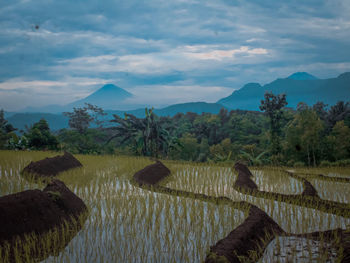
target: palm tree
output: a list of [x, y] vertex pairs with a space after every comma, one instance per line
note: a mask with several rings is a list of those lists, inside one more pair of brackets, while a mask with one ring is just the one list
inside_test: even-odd
[[141, 149], [141, 155], [159, 157], [157, 156], [162, 152], [165, 156], [171, 148], [176, 146], [178, 141], [170, 135], [169, 131], [164, 128], [165, 124], [165, 119], [161, 119], [153, 112], [153, 108], [149, 109], [145, 108], [145, 119], [140, 119], [130, 114], [125, 114], [124, 119], [117, 115], [113, 115], [114, 119], [110, 121], [118, 124], [118, 126], [111, 128], [116, 132], [108, 141], [108, 142], [117, 137], [123, 138], [121, 143], [129, 142], [136, 146], [136, 150]]

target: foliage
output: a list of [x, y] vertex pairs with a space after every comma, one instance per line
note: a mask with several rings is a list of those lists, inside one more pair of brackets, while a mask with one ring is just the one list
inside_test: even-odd
[[103, 143], [107, 138], [107, 134], [101, 130], [97, 129], [87, 129], [83, 135], [76, 130], [70, 130], [64, 129], [60, 131], [60, 132], [58, 137], [61, 143], [61, 149], [72, 153], [89, 154], [113, 153], [114, 151], [112, 147], [108, 146]]
[[306, 163], [310, 166], [311, 164], [315, 166], [319, 162], [321, 154], [321, 146], [320, 142], [322, 132], [324, 127], [321, 120], [313, 109], [303, 104], [299, 104], [298, 111], [293, 121], [288, 125], [287, 130], [287, 135], [286, 135], [288, 144], [286, 148], [289, 148], [287, 152], [291, 155], [294, 155], [295, 158]]
[[58, 150], [58, 147], [59, 143], [56, 137], [50, 131], [49, 125], [45, 119], [41, 119], [40, 121], [36, 123], [31, 127], [28, 130], [24, 135], [25, 139], [23, 139], [22, 143], [26, 143], [27, 144], [23, 147], [26, 148], [38, 150]]
[[99, 116], [103, 116], [107, 114], [105, 113], [104, 113], [103, 109], [88, 103], [85, 103], [86, 106], [81, 108], [73, 108], [73, 112], [64, 112], [63, 114], [69, 118], [69, 127], [76, 130], [81, 134], [85, 133], [86, 131], [89, 127], [92, 122], [93, 122], [98, 126], [102, 126], [100, 125], [104, 122], [99, 119]]
[[282, 108], [287, 105], [286, 94], [275, 95], [271, 92], [266, 92], [264, 95], [264, 100], [261, 100], [260, 110], [264, 111], [268, 116], [270, 120], [270, 132], [271, 152], [273, 155], [277, 154], [281, 152], [280, 140], [281, 130], [281, 121], [283, 117], [283, 113]]
[[130, 114], [125, 114], [124, 118], [119, 117], [118, 115], [114, 115], [114, 119], [110, 121], [118, 124], [112, 128], [115, 134], [108, 140], [110, 141], [115, 138], [122, 137], [121, 144], [128, 143], [132, 145], [136, 154], [141, 154], [147, 156], [153, 156], [158, 157], [160, 154], [166, 156], [170, 150], [181, 144], [175, 137], [171, 136], [169, 129], [172, 127], [166, 127], [167, 123], [165, 118], [160, 118], [153, 112], [153, 108], [148, 110], [146, 107], [145, 112], [146, 117], [144, 119], [140, 119]]
[[0, 111], [0, 149], [4, 149], [8, 143], [8, 141], [12, 138], [13, 138], [17, 137], [14, 132], [16, 129], [10, 124], [8, 122], [5, 118], [4, 115], [4, 111], [2, 108]]
[[347, 165], [345, 160], [350, 159], [350, 118], [349, 103], [341, 102], [329, 107], [322, 102], [318, 102], [311, 107], [304, 103], [299, 103], [297, 110], [282, 108], [287, 104], [285, 95], [275, 95], [267, 92], [260, 108], [265, 112], [223, 109], [217, 114], [204, 113], [198, 114], [189, 112], [185, 114], [179, 113], [172, 117], [158, 117], [152, 109], [145, 109], [145, 118], [138, 118], [130, 114], [126, 114], [122, 117], [115, 115], [110, 124], [102, 127], [104, 113], [102, 109], [89, 104], [82, 108], [76, 108], [65, 116], [70, 116], [70, 129], [64, 129], [57, 132], [58, 145], [48, 127], [47, 122], [35, 123], [22, 137], [15, 133], [13, 128], [4, 118], [4, 114], [0, 110], [0, 147], [11, 149], [63, 149], [74, 153], [93, 154], [99, 154], [112, 153], [143, 156], [162, 157], [168, 159], [202, 162], [231, 162], [242, 160], [251, 165], [275, 164], [292, 166], [301, 164], [309, 166], [326, 165], [329, 161], [331, 166], [338, 165]]

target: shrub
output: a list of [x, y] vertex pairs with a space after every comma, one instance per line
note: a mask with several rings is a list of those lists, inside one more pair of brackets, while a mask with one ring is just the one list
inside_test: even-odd
[[332, 163], [326, 160], [322, 160], [324, 161], [321, 161], [320, 166], [323, 167], [331, 167], [332, 165]]
[[305, 167], [305, 163], [303, 162], [297, 161], [299, 162], [295, 162], [294, 165], [294, 167]]
[[345, 167], [346, 166], [350, 166], [350, 159], [343, 159], [345, 160], [340, 160], [335, 162], [335, 164], [334, 162], [335, 166]]

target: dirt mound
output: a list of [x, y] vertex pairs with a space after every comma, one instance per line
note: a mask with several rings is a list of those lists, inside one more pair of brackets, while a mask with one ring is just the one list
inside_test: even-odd
[[245, 188], [245, 189], [249, 190], [253, 190], [258, 189], [258, 188], [254, 181], [250, 178], [254, 176], [252, 174], [250, 171], [247, 166], [241, 163], [237, 162], [234, 166], [235, 170], [238, 172], [238, 176], [236, 181], [235, 183], [235, 187]]
[[23, 169], [22, 173], [25, 174], [30, 174], [36, 176], [42, 177], [55, 176], [59, 174], [61, 172], [74, 168], [78, 167], [82, 167], [82, 164], [71, 154], [65, 151], [64, 155], [60, 156], [56, 156], [51, 158], [46, 158], [42, 160], [36, 162], [32, 162]]
[[311, 183], [306, 179], [301, 176], [298, 175], [293, 172], [289, 171], [285, 171], [289, 176], [296, 179], [300, 181], [302, 181], [304, 189], [302, 193], [303, 197], [304, 196], [318, 197], [318, 195], [317, 191]]
[[7, 242], [12, 246], [15, 242], [16, 238], [24, 239], [24, 235], [32, 234], [41, 235], [55, 228], [59, 228], [66, 222], [72, 222], [73, 219], [77, 219], [82, 213], [87, 211], [87, 208], [83, 201], [67, 188], [64, 183], [58, 180], [54, 180], [42, 191], [37, 189], [25, 191], [0, 197], [0, 249]]
[[[205, 262], [210, 263], [224, 262], [225, 259], [232, 263], [241, 262], [239, 257], [249, 257], [249, 251], [259, 251], [259, 247], [264, 248], [270, 241], [274, 239], [274, 236], [284, 234], [284, 232], [265, 212], [254, 206], [252, 206], [249, 211], [249, 215], [244, 222], [232, 231], [228, 236], [221, 240], [215, 245], [210, 247], [210, 252], [207, 256]], [[260, 250], [260, 254], [264, 253]]]
[[166, 177], [170, 175], [170, 171], [162, 162], [158, 161], [157, 160], [154, 164], [147, 166], [141, 170], [135, 173], [133, 177], [136, 182], [142, 185], [155, 185], [159, 182]]

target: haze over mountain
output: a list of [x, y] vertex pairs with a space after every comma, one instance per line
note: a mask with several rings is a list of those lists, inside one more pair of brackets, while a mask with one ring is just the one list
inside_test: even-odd
[[133, 95], [127, 91], [113, 84], [107, 84], [102, 87], [88, 96], [84, 98], [70, 103], [66, 105], [49, 105], [42, 107], [30, 107], [26, 108], [21, 112], [37, 112], [54, 113], [58, 113], [66, 111], [71, 111], [75, 107], [84, 107], [85, 103], [89, 103], [100, 107], [106, 110], [110, 110], [133, 109], [144, 106], [143, 105], [128, 103], [126, 100], [133, 97]]
[[[11, 113], [7, 115], [7, 119], [13, 126], [19, 130], [25, 130], [26, 125], [29, 127], [43, 118], [47, 121], [52, 131], [53, 130], [58, 130], [64, 128], [68, 128], [68, 118], [62, 114], [44, 113]], [[159, 116], [173, 116], [179, 113], [185, 114], [189, 112], [200, 114], [205, 113], [210, 113], [215, 114], [219, 113], [220, 109], [225, 107], [219, 104], [214, 103], [198, 102], [193, 102], [191, 103], [176, 104], [167, 107], [158, 109], [154, 109], [155, 114]], [[110, 126], [109, 120], [113, 119], [113, 114], [124, 116], [124, 113], [128, 113], [133, 115], [139, 118], [145, 118], [145, 108], [139, 108], [139, 109], [123, 111], [119, 110], [106, 110], [107, 115], [103, 118], [106, 122], [104, 126]]]
[[233, 92], [230, 96], [220, 99], [217, 103], [221, 104], [231, 109], [255, 110], [259, 110], [260, 103], [266, 91], [271, 91], [275, 94], [285, 93], [287, 96], [288, 107], [296, 108], [297, 104], [300, 102], [304, 102], [310, 105], [314, 105], [318, 100], [330, 105], [333, 105], [339, 101], [350, 101], [350, 72], [344, 73], [335, 78], [325, 79], [319, 79], [305, 72], [299, 72], [293, 74], [286, 78], [276, 80], [263, 86], [258, 83], [249, 83], [245, 85], [240, 89]]

